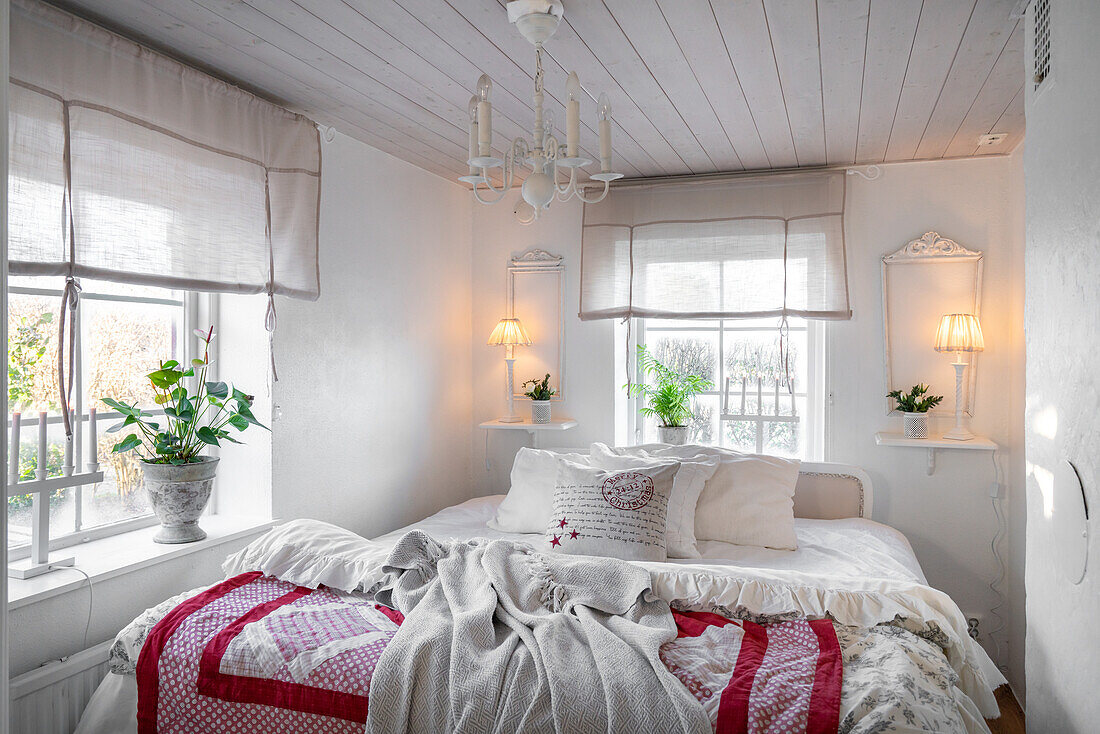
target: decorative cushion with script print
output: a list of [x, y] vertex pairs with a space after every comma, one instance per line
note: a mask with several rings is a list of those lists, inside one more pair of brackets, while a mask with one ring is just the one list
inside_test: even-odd
[[680, 467], [679, 461], [661, 461], [624, 470], [605, 470], [561, 459], [555, 485], [552, 517], [545, 537], [550, 550], [575, 555], [609, 556], [629, 560], [666, 561], [666, 521], [668, 504], [676, 474]]

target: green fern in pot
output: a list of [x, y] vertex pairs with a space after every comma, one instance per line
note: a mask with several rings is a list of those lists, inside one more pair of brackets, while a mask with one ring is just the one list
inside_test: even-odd
[[639, 410], [644, 415], [657, 419], [662, 442], [677, 445], [685, 444], [688, 439], [688, 424], [694, 414], [693, 402], [696, 396], [710, 389], [713, 383], [709, 380], [697, 375], [680, 373], [662, 362], [649, 352], [645, 345], [638, 345], [637, 356], [639, 369], [648, 380], [628, 385], [628, 391], [631, 396], [642, 398], [648, 403]]

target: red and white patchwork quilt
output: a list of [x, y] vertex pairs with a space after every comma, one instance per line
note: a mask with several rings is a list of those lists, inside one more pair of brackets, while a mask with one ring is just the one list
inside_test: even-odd
[[717, 734], [815, 734], [838, 731], [842, 680], [841, 651], [832, 622], [828, 619], [809, 621], [801, 619], [762, 624], [746, 620], [733, 621], [712, 613], [673, 611], [679, 637], [661, 648], [661, 658], [667, 668], [683, 682], [704, 707]]
[[262, 575], [258, 570], [230, 578], [179, 604], [153, 627], [143, 644], [137, 664], [139, 734], [194, 734], [214, 732], [249, 732], [302, 731], [333, 733], [361, 732], [366, 719], [370, 681], [379, 656], [399, 627], [401, 614], [376, 606], [363, 596], [303, 587]]
[[[365, 595], [302, 587], [251, 571], [222, 582], [182, 602], [157, 622], [145, 638], [137, 664], [139, 734], [195, 734], [211, 732], [362, 732], [367, 716], [371, 680], [377, 660], [404, 620], [400, 613], [374, 604]], [[704, 707], [716, 732], [762, 734], [836, 732], [838, 723], [843, 663], [832, 621], [779, 621], [769, 624], [730, 620], [707, 612], [674, 612], [679, 637], [661, 648], [661, 660]]]

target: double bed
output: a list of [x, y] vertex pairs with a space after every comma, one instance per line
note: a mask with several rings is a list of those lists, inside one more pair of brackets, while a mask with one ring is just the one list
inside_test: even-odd
[[[803, 463], [793, 495], [798, 550], [779, 550], [702, 540], [698, 558], [621, 562], [645, 579], [638, 598], [672, 608], [675, 626], [660, 644], [661, 664], [702, 705], [713, 731], [988, 731], [984, 720], [998, 713], [992, 690], [1006, 682], [984, 651], [967, 636], [964, 616], [947, 596], [930, 588], [905, 536], [869, 518], [873, 497], [870, 479], [855, 466]], [[363, 731], [425, 731], [408, 703], [425, 685], [412, 671], [392, 679], [389, 691], [379, 690], [378, 660], [419, 634], [422, 647], [406, 647], [405, 658], [439, 647], [419, 618], [374, 602], [400, 598], [399, 608], [429, 593], [416, 585], [433, 573], [443, 577], [455, 548], [500, 553], [469, 558], [474, 566], [556, 556], [524, 551], [544, 546], [543, 535], [500, 532], [488, 526], [505, 496], [478, 497], [366, 543], [360, 580], [341, 578], [342, 591], [324, 587], [325, 573], [305, 568], [282, 535], [228, 560], [228, 580], [215, 588], [191, 590], [150, 610], [121, 632], [112, 653], [112, 669], [87, 706], [77, 734], [220, 731], [219, 725], [201, 723], [201, 716], [236, 716], [224, 731]], [[363, 641], [358, 647], [326, 637], [278, 672], [263, 672], [264, 643], [245, 640], [261, 618], [273, 619], [282, 604], [287, 612], [310, 603], [326, 621], [353, 608], [355, 621], [369, 629], [345, 636]], [[794, 653], [776, 663], [761, 651], [740, 703], [731, 694], [756, 634], [774, 652], [785, 635], [809, 637], [807, 660]], [[188, 647], [173, 648], [172, 614], [184, 625], [246, 590], [254, 595], [242, 607], [225, 609], [215, 631]], [[357, 653], [370, 674], [336, 692], [331, 670], [324, 686], [329, 703], [318, 703], [309, 676]], [[556, 701], [544, 719], [532, 719], [530, 710], [507, 725], [464, 719], [451, 725], [464, 731], [516, 730], [515, 721], [554, 721], [554, 729], [589, 730], [561, 724], [565, 715]], [[624, 730], [618, 719], [611, 702], [632, 692], [604, 679], [607, 708], [598, 730]], [[183, 683], [175, 716], [164, 701], [173, 666], [192, 672], [198, 682]], [[458, 613], [453, 614], [449, 687], [462, 687], [452, 668], [461, 667]], [[378, 595], [386, 557], [391, 578], [407, 556], [405, 583]], [[322, 533], [309, 563], [348, 551]], [[798, 708], [797, 695], [805, 697], [801, 721], [765, 720], [772, 709]], [[515, 707], [523, 695], [498, 691], [491, 696], [493, 708]], [[160, 668], [161, 704], [150, 709], [148, 683]], [[210, 697], [219, 699], [220, 714], [187, 708]], [[144, 684], [145, 725], [138, 727], [139, 689]], [[266, 635], [297, 635], [291, 628], [267, 625]], [[542, 602], [559, 612], [567, 609], [543, 591]], [[285, 652], [286, 640], [269, 640], [271, 650]], [[728, 716], [740, 713], [743, 727], [730, 727]], [[158, 661], [150, 652], [156, 637], [163, 650]], [[515, 618], [497, 608], [492, 622]], [[303, 659], [312, 661], [309, 670], [293, 670]], [[451, 712], [471, 704], [440, 704]], [[508, 570], [487, 586], [498, 589]], [[640, 603], [618, 610], [627, 618]], [[574, 566], [555, 566], [560, 577]], [[560, 700], [563, 681], [553, 692]]]

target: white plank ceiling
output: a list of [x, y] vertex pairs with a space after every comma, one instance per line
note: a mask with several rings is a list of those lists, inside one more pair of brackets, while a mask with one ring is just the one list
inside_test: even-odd
[[[1021, 21], [1011, 17], [1018, 0], [565, 0], [565, 21], [547, 45], [546, 103], [562, 126], [565, 77], [575, 69], [589, 93], [607, 91], [613, 104], [615, 167], [630, 177], [931, 159], [1010, 152], [1022, 141], [1024, 64]], [[467, 103], [479, 74], [488, 73], [494, 81], [494, 147], [499, 153], [514, 136], [527, 135], [532, 121], [533, 48], [508, 24], [503, 0], [60, 0], [56, 4], [197, 65], [429, 171], [450, 178], [466, 173]], [[594, 102], [582, 103], [582, 145], [593, 159], [598, 148]], [[998, 146], [978, 146], [979, 135], [1004, 132], [1009, 138]]]

